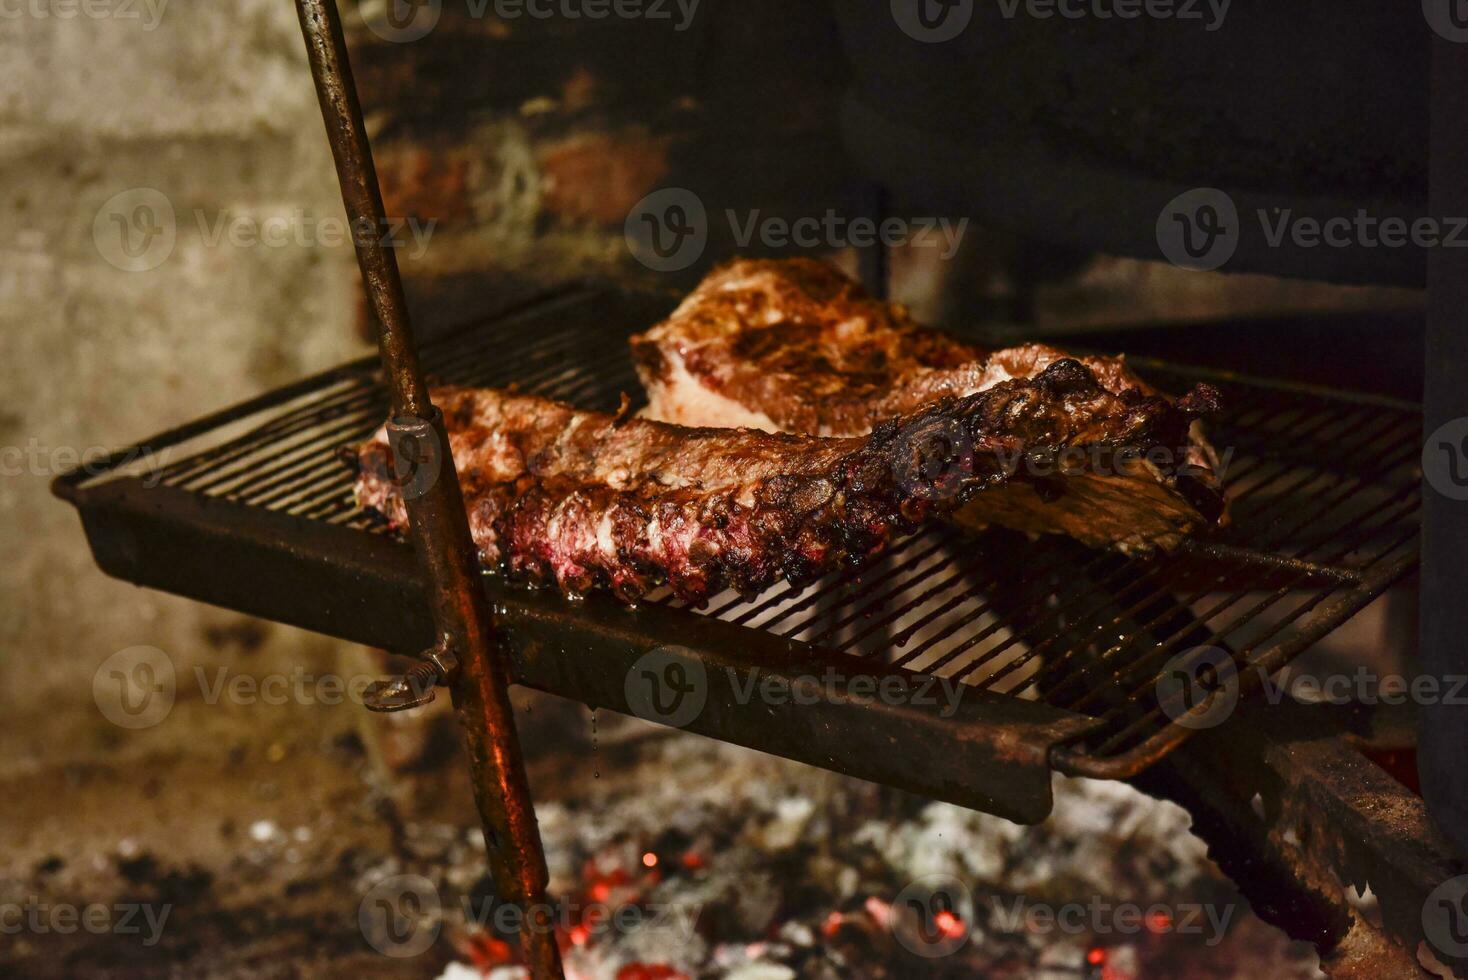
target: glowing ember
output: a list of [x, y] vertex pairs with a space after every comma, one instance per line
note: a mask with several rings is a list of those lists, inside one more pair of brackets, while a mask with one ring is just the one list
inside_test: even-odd
[[1165, 912], [1158, 911], [1149, 913], [1146, 917], [1146, 925], [1150, 932], [1157, 933], [1164, 933], [1170, 931], [1172, 927], [1172, 919], [1170, 915]]
[[621, 968], [616, 975], [616, 980], [689, 980], [686, 976], [667, 964], [649, 964], [633, 963]]
[[1105, 962], [1107, 955], [1105, 949], [1098, 947], [1094, 947], [1087, 952], [1086, 957], [1087, 964], [1096, 965], [1100, 965]]
[[584, 946], [589, 941], [591, 933], [590, 928], [583, 924], [579, 924], [571, 928], [569, 935], [572, 943], [577, 946]]
[[890, 923], [891, 905], [874, 896], [867, 898], [864, 904], [864, 909], [877, 925], [882, 928], [888, 928]]
[[652, 852], [645, 852], [642, 857], [642, 862], [645, 867], [650, 869], [657, 866], [659, 860], [657, 855]]
[[495, 968], [513, 965], [517, 959], [516, 950], [508, 943], [485, 932], [476, 932], [471, 934], [461, 934], [455, 938], [454, 943], [458, 950], [472, 965], [479, 974], [486, 975]]
[[934, 923], [945, 937], [949, 939], [956, 939], [964, 935], [965, 927], [962, 919], [949, 910], [941, 910], [934, 917]]

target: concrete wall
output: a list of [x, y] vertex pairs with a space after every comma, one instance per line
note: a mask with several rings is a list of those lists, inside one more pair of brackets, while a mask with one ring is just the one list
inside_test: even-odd
[[[48, 495], [47, 481], [81, 451], [123, 444], [367, 350], [356, 324], [355, 271], [349, 249], [298, 243], [250, 245], [244, 232], [215, 238], [215, 231], [305, 210], [303, 227], [341, 212], [292, 4], [273, 0], [172, 0], [113, 7], [114, 16], [61, 18], [57, 9], [8, 5], [0, 35], [0, 229], [0, 445], [7, 449], [0, 493], [0, 666], [0, 768], [86, 755], [118, 736], [92, 706], [92, 675], [104, 659], [125, 646], [145, 644], [165, 650], [181, 670], [249, 654], [259, 663], [319, 662], [332, 653], [323, 641], [112, 581], [92, 564], [74, 511]], [[176, 240], [155, 237], [136, 263], [155, 267], [129, 272], [114, 214], [132, 219], [140, 203], [154, 207], [130, 233], [137, 249], [149, 227], [164, 228], [171, 207]], [[154, 738], [185, 745], [195, 736], [178, 726], [162, 726]], [[158, 195], [115, 196], [148, 187]]]

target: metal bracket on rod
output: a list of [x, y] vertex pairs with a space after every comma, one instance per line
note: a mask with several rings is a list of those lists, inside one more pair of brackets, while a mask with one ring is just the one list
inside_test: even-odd
[[[419, 364], [395, 254], [384, 242], [384, 209], [335, 0], [297, 0], [298, 12], [317, 93], [332, 150], [390, 392], [396, 446], [414, 445], [409, 473], [402, 473], [411, 535], [431, 589], [434, 620], [441, 638], [436, 650], [457, 654], [456, 670], [445, 670], [472, 767], [471, 776], [498, 898], [521, 908], [525, 925], [520, 938], [527, 965], [537, 980], [564, 976], [553, 929], [536, 927], [535, 910], [545, 908], [548, 875], [507, 690], [507, 673], [501, 663], [458, 480], [441, 414], [434, 408]], [[433, 673], [449, 665], [446, 658]]]

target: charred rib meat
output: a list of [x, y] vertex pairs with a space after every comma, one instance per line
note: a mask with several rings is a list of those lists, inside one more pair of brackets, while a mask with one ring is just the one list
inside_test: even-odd
[[[1076, 360], [1060, 360], [1032, 378], [1004, 382], [965, 398], [940, 398], [915, 413], [887, 420], [866, 436], [833, 438], [733, 429], [691, 428], [580, 410], [534, 396], [482, 389], [446, 388], [432, 392], [445, 417], [481, 561], [519, 578], [577, 593], [604, 586], [631, 602], [665, 581], [684, 599], [697, 603], [729, 586], [750, 594], [783, 577], [799, 581], [873, 557], [894, 538], [933, 516], [952, 513], [984, 493], [1017, 482], [1043, 488], [1064, 467], [1067, 450], [1105, 451], [1119, 467], [1152, 466], [1144, 457], [1153, 448], [1184, 445], [1192, 417], [1213, 407], [1205, 390], [1177, 403], [1133, 391], [1114, 395]], [[407, 516], [384, 430], [356, 452], [358, 502], [398, 523]], [[1136, 535], [1177, 535], [1192, 518], [1188, 514], [1157, 511]], [[1164, 477], [1182, 487], [1195, 477], [1176, 467]]]

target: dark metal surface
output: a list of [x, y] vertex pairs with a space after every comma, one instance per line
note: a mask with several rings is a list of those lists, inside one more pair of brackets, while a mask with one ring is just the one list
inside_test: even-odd
[[[335, 0], [297, 0], [298, 13], [327, 134], [332, 150], [370, 310], [374, 319], [399, 446], [407, 444], [406, 433], [430, 450], [422, 461], [424, 478], [405, 494], [411, 534], [428, 583], [440, 654], [460, 654], [457, 671], [447, 678], [470, 761], [472, 781], [498, 898], [527, 912], [545, 905], [548, 874], [507, 690], [508, 678], [495, 644], [494, 624], [483, 592], [463, 500], [443, 421], [430, 399], [419, 361], [395, 254], [386, 241], [384, 208]], [[537, 979], [563, 976], [554, 931], [529, 926], [538, 920], [527, 914], [520, 938], [526, 964]], [[395, 701], [379, 690], [379, 703]], [[410, 696], [400, 707], [422, 698]]]
[[[1468, 604], [1464, 600], [1464, 562], [1468, 555], [1468, 500], [1453, 499], [1429, 487], [1424, 504], [1425, 529], [1421, 599], [1421, 672], [1440, 678], [1468, 676]], [[1429, 258], [1429, 304], [1424, 396], [1426, 412], [1423, 436], [1429, 436], [1450, 422], [1468, 417], [1468, 387], [1463, 376], [1468, 363], [1468, 258], [1463, 249], [1439, 248]], [[1468, 106], [1468, 48], [1436, 38], [1433, 45], [1431, 188], [1433, 214], [1468, 215], [1468, 131], [1463, 123]], [[1460, 847], [1468, 848], [1468, 783], [1463, 774], [1463, 754], [1468, 742], [1468, 712], [1462, 707], [1439, 703], [1423, 708], [1419, 761], [1422, 787], [1436, 821]], [[1429, 453], [1462, 453], [1461, 433], [1453, 439], [1432, 438]], [[1453, 475], [1462, 460], [1450, 459]]]
[[[903, 673], [710, 619], [652, 604], [629, 610], [604, 595], [573, 602], [551, 592], [516, 589], [496, 578], [485, 578], [486, 591], [498, 614], [512, 681], [598, 707], [629, 713], [627, 681], [632, 664], [666, 642], [705, 666], [707, 705], [682, 727], [706, 735], [1027, 823], [1042, 821], [1052, 806], [1048, 752], [1092, 723], [1038, 702], [1000, 698], [967, 688], [951, 714], [941, 696], [885, 706], [851, 694], [852, 684]], [[428, 591], [407, 546], [391, 538], [178, 490], [124, 477], [85, 491], [77, 498], [81, 516], [100, 567], [114, 577], [354, 641], [410, 654], [433, 640]], [[752, 685], [773, 682], [789, 690], [804, 679], [826, 677], [830, 667], [836, 680], [818, 685], [808, 703], [780, 707], [746, 695]]]
[[[1225, 533], [1168, 556], [1125, 558], [1053, 537], [1034, 541], [997, 529], [973, 536], [937, 526], [896, 544], [886, 559], [861, 572], [835, 574], [799, 589], [783, 583], [748, 601], [728, 592], [697, 611], [656, 596], [632, 613], [597, 595], [564, 610], [573, 620], [540, 619], [546, 629], [573, 621], [591, 637], [617, 629], [643, 652], [680, 639], [704, 620], [721, 620], [747, 644], [780, 643], [782, 651], [814, 648], [843, 655], [848, 667], [934, 676], [1075, 721], [1050, 761], [1065, 771], [1126, 778], [1170, 752], [1191, 733], [1170, 720], [1156, 691], [1170, 661], [1194, 647], [1213, 645], [1232, 654], [1242, 677], [1278, 667], [1415, 568], [1419, 413], [1409, 404], [1379, 397], [1345, 398], [1305, 386], [1261, 382], [1133, 358], [1135, 367], [1168, 390], [1209, 379], [1229, 400], [1209, 435], [1230, 458], [1224, 474], [1233, 494], [1233, 526]], [[187, 429], [152, 490], [107, 476], [58, 481], [58, 491], [79, 503], [103, 567], [122, 577], [341, 636], [411, 649], [434, 640], [430, 630], [405, 634], [407, 598], [381, 583], [381, 549], [396, 545], [384, 523], [356, 509], [337, 449], [369, 436], [388, 411], [370, 364], [362, 362]], [[623, 391], [637, 391], [625, 337], [665, 314], [671, 300], [580, 285], [445, 337], [422, 351], [429, 372], [448, 382], [499, 385], [510, 383], [589, 407], [614, 410]], [[947, 789], [925, 769], [958, 741], [934, 718], [928, 742], [912, 750], [893, 741], [886, 760], [859, 759], [841, 733], [772, 728], [767, 751], [830, 757], [820, 765], [903, 784], [939, 798], [994, 798], [1007, 782]], [[540, 666], [543, 687], [575, 698], [588, 696], [572, 667], [588, 655], [564, 639], [548, 641], [544, 658], [564, 657], [568, 667]], [[241, 555], [228, 574], [199, 569], [197, 544], [168, 548], [147, 538], [161, 528]], [[1024, 754], [970, 744], [965, 751], [999, 762], [1035, 756], [1060, 729], [1031, 729]], [[529, 610], [563, 605], [554, 597], [508, 591], [506, 629], [513, 633]], [[263, 586], [240, 581], [240, 568], [264, 569]], [[819, 747], [780, 743], [795, 730]], [[1010, 809], [1031, 814], [1039, 797], [1030, 796]]]
[[[1316, 944], [1328, 974], [1343, 977], [1426, 977], [1417, 959], [1418, 945], [1425, 941], [1436, 957], [1462, 975], [1468, 960], [1424, 927], [1427, 899], [1438, 887], [1468, 871], [1468, 862], [1432, 824], [1423, 801], [1363, 754], [1324, 708], [1285, 703], [1247, 706], [1225, 724], [1196, 738], [1140, 779], [1141, 788], [1184, 805], [1194, 817], [1193, 829], [1210, 845], [1210, 855], [1241, 888], [1257, 914], [1296, 938]], [[1380, 914], [1376, 923], [1348, 900], [1347, 889], [1371, 890]]]

